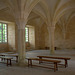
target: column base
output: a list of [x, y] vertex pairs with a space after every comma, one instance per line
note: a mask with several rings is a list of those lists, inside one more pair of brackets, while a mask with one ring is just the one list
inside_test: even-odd
[[55, 54], [55, 51], [54, 50], [50, 50], [50, 54]]
[[23, 67], [27, 67], [28, 65], [27, 61], [23, 62], [18, 62], [18, 64], [16, 65]]

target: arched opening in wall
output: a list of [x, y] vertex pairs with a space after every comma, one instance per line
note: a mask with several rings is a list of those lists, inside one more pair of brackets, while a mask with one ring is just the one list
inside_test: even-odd
[[35, 48], [35, 30], [34, 26], [28, 25], [26, 25], [25, 30], [25, 36], [26, 44], [26, 48], [27, 52], [29, 50], [34, 50]]
[[63, 39], [62, 32], [61, 25], [56, 24], [55, 28], [54, 37], [54, 44], [56, 48], [56, 50], [58, 50], [62, 49], [63, 45]]

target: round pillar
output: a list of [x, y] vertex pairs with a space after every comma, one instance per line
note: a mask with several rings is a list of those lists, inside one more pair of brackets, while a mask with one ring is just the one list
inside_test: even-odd
[[55, 27], [48, 27], [49, 37], [50, 49], [50, 54], [54, 54], [55, 53], [54, 46], [54, 35]]
[[18, 39], [17, 43], [18, 47], [18, 65], [22, 66], [27, 65], [27, 64], [26, 60], [25, 62], [26, 54], [25, 41], [25, 27], [26, 23], [22, 21], [18, 22], [17, 24], [18, 30], [17, 28], [18, 34], [17, 32], [18, 36], [17, 39]]

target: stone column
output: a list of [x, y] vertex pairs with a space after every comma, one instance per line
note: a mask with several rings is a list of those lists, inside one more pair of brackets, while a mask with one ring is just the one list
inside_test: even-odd
[[63, 30], [63, 48], [65, 51], [65, 42], [66, 44], [65, 40], [66, 36], [66, 32], [67, 31]]
[[26, 55], [25, 42], [25, 23], [19, 22], [18, 26], [17, 24], [18, 28], [18, 43], [17, 41], [18, 45], [18, 64], [21, 65], [26, 65], [26, 63], [25, 59]]
[[41, 27], [38, 28], [39, 38], [39, 46], [41, 49], [41, 44], [40, 46], [41, 42]]
[[55, 53], [54, 50], [54, 35], [55, 27], [48, 27], [49, 36], [50, 48], [50, 54], [54, 54]]

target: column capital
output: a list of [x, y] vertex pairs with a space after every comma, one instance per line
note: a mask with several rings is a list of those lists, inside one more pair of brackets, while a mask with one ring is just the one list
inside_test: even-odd
[[17, 25], [18, 29], [25, 29], [25, 25]]
[[22, 19], [16, 19], [16, 22], [18, 29], [25, 29], [25, 26], [27, 22], [25, 19], [21, 18]]
[[47, 26], [48, 31], [54, 31], [55, 30], [55, 26]]
[[50, 26], [50, 28], [55, 29], [55, 26]]
[[55, 25], [51, 26], [52, 25], [48, 25], [49, 28], [55, 28]]

